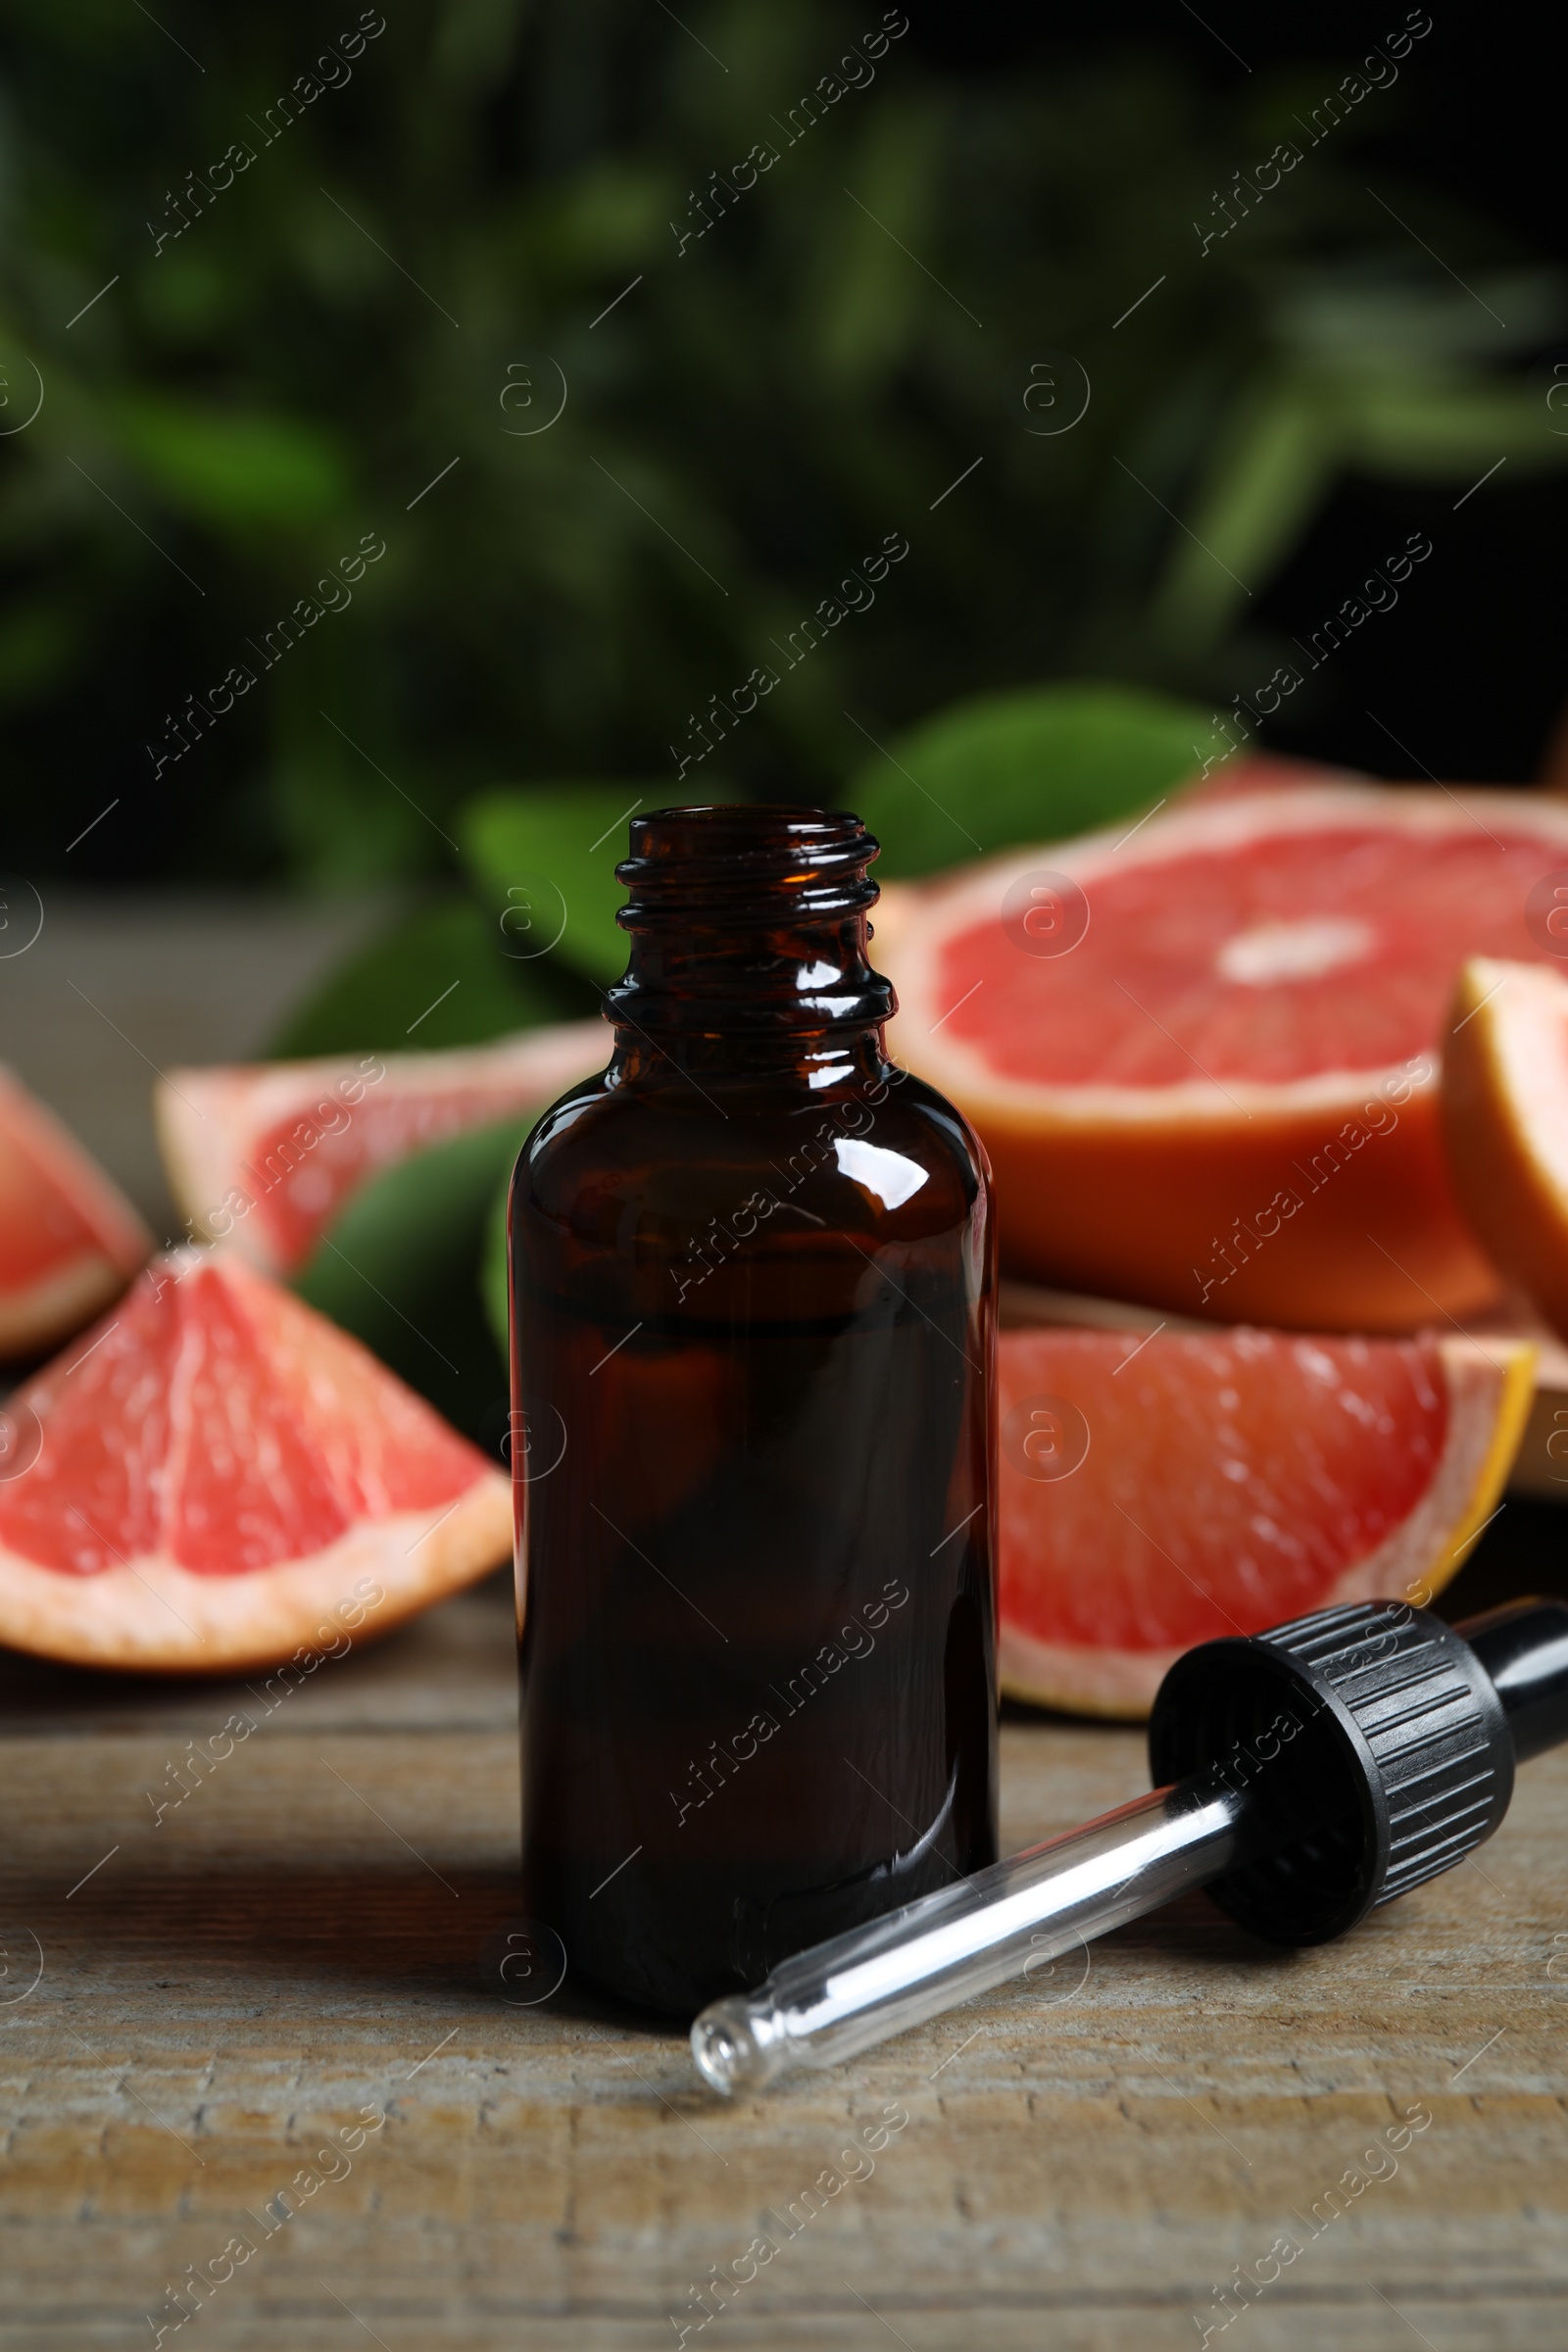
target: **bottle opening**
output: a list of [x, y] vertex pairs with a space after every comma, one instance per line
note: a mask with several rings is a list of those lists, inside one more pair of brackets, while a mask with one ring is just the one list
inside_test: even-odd
[[880, 847], [855, 813], [798, 806], [736, 805], [678, 808], [649, 812], [630, 820], [630, 855], [615, 870], [630, 894], [616, 918], [632, 940], [628, 971], [605, 997], [608, 1017], [646, 1034], [801, 1034], [874, 1028], [896, 1008], [892, 989], [867, 960], [866, 912], [880, 894], [866, 871]]
[[632, 818], [629, 856], [615, 869], [631, 896], [616, 919], [630, 932], [674, 913], [687, 921], [816, 919], [862, 910], [874, 904], [879, 892], [865, 870], [879, 853], [879, 845], [854, 813], [787, 805], [717, 805], [667, 808]]

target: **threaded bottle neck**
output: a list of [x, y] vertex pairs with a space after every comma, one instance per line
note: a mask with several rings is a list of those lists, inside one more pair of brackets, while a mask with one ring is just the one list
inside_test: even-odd
[[733, 806], [667, 809], [632, 819], [631, 854], [615, 870], [631, 895], [616, 916], [632, 943], [627, 974], [606, 993], [609, 1019], [651, 1037], [802, 1037], [876, 1027], [896, 1009], [893, 990], [867, 960], [866, 915], [880, 894], [866, 871], [879, 846], [854, 814], [792, 807]]

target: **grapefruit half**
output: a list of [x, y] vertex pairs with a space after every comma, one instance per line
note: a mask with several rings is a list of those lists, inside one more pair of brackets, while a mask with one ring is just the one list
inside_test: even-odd
[[39, 1353], [81, 1325], [122, 1291], [151, 1250], [152, 1237], [117, 1187], [55, 1116], [9, 1072], [0, 1067], [0, 1359]]
[[161, 1149], [175, 1197], [194, 1237], [225, 1241], [262, 1272], [289, 1275], [301, 1266], [340, 1205], [367, 1178], [431, 1145], [547, 1103], [570, 1085], [605, 1065], [610, 1042], [601, 1020], [538, 1027], [487, 1046], [418, 1054], [173, 1070], [154, 1091]]
[[1568, 1336], [1568, 982], [1559, 968], [1475, 958], [1466, 963], [1456, 991], [1445, 1046], [1443, 1114], [1450, 1163], [1461, 1203], [1489, 1252], [1534, 1300], [1559, 1336]]
[[981, 862], [941, 883], [900, 890], [878, 927], [878, 960], [899, 991], [891, 1050], [962, 1105], [986, 1142], [996, 1175], [1004, 1261], [1009, 1271], [1080, 1292], [1137, 1298], [1218, 1320], [1394, 1332], [1479, 1309], [1497, 1294], [1497, 1275], [1462, 1218], [1442, 1149], [1438, 1096], [1446, 1007], [1466, 953], [1540, 959], [1526, 915], [1532, 886], [1568, 863], [1568, 807], [1523, 793], [1389, 788], [1346, 782], [1230, 792], [1185, 802], [1133, 827]]
[[157, 1258], [115, 1310], [7, 1400], [8, 1467], [0, 1482], [0, 1642], [59, 1660], [158, 1672], [232, 1672], [343, 1645], [344, 1634], [378, 1633], [497, 1565], [511, 1549], [510, 1482], [355, 1341], [230, 1254], [186, 1249]]
[[1000, 1658], [1003, 1689], [1011, 1695], [1094, 1714], [1143, 1716], [1173, 1658], [1196, 1642], [1232, 1633], [1250, 1634], [1315, 1609], [1379, 1596], [1427, 1598], [1447, 1583], [1495, 1505], [1531, 1404], [1533, 1349], [1523, 1343], [1425, 1337], [1404, 1341], [1310, 1337], [1244, 1328], [1200, 1334], [1050, 1330], [1004, 1332], [1000, 1343]]

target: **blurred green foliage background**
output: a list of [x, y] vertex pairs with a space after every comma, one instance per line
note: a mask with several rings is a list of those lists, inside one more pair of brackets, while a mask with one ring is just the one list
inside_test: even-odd
[[[1457, 22], [1373, 36], [1357, 10], [1209, 11], [881, 7], [880, 0], [10, 0], [0, 42], [0, 865], [46, 883], [183, 883], [386, 895], [386, 923], [269, 1042], [280, 1054], [437, 1049], [591, 1011], [622, 962], [613, 869], [634, 808], [727, 794], [847, 802], [866, 814], [896, 878], [1119, 816], [1172, 790], [1217, 743], [1210, 717], [1288, 662], [1303, 674], [1273, 739], [1393, 770], [1453, 772], [1454, 734], [1428, 713], [1456, 677], [1471, 677], [1468, 773], [1533, 760], [1562, 682], [1541, 580], [1568, 516], [1568, 308], [1549, 238], [1478, 164], [1474, 89], [1516, 114], [1528, 97]], [[385, 1171], [345, 1208], [301, 1287], [489, 1444], [505, 1425], [496, 1195], [526, 1121], [448, 1143]], [[1315, 669], [1299, 645], [1417, 523], [1435, 539], [1417, 588]], [[1366, 692], [1403, 647], [1404, 697]]]
[[[1311, 125], [1355, 57], [1265, 69], [1220, 88], [1147, 43], [1072, 53], [1049, 70], [947, 72], [911, 28], [849, 82], [838, 62], [884, 20], [875, 2], [696, 0], [681, 15], [635, 0], [392, 0], [384, 13], [316, 5], [140, 11], [120, 0], [12, 0], [0, 69], [0, 700], [10, 858], [26, 872], [279, 879], [312, 888], [480, 877], [478, 896], [430, 909], [446, 956], [485, 956], [491, 1014], [451, 1013], [464, 1035], [579, 1003], [604, 955], [590, 940], [541, 971], [494, 964], [497, 787], [597, 788], [616, 807], [726, 790], [809, 798], [887, 790], [920, 725], [965, 700], [1074, 678], [1134, 684], [1204, 710], [1289, 656], [1263, 596], [1347, 474], [1461, 487], [1504, 456], [1512, 483], [1563, 461], [1530, 365], [1563, 328], [1555, 270], [1474, 210], [1385, 170], [1369, 202], [1363, 152], [1401, 119], [1442, 27], [1313, 141]], [[773, 652], [889, 532], [909, 556], [793, 670]], [[782, 681], [675, 790], [691, 720], [766, 662]], [[1222, 235], [1219, 197], [1286, 139], [1302, 159]], [[238, 663], [259, 681], [178, 754], [173, 725]], [[987, 713], [983, 773], [1028, 802], [1029, 731], [1004, 758]], [[760, 141], [778, 160], [732, 202], [713, 193]], [[320, 613], [264, 668], [268, 633], [306, 600]], [[968, 772], [962, 712], [937, 743], [952, 775]], [[336, 1042], [343, 1021], [311, 1014], [294, 1044]], [[1077, 364], [1091, 398], [1071, 429], [1041, 432], [1076, 400]], [[386, 553], [351, 578], [366, 534]], [[929, 831], [906, 867], [943, 858]], [[801, 101], [835, 82], [808, 129]]]

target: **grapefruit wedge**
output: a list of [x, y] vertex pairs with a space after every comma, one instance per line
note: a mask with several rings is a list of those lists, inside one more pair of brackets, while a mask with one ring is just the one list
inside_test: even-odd
[[338, 1208], [367, 1178], [436, 1142], [546, 1105], [568, 1086], [605, 1065], [610, 1039], [601, 1020], [538, 1027], [487, 1046], [430, 1053], [173, 1070], [154, 1090], [161, 1149], [175, 1197], [193, 1237], [225, 1241], [261, 1271], [282, 1275], [298, 1270]]
[[149, 1254], [153, 1240], [128, 1202], [71, 1134], [12, 1074], [0, 1067], [0, 1359], [39, 1353], [86, 1321], [122, 1291]]
[[1531, 1404], [1533, 1350], [1526, 1343], [1423, 1337], [1405, 1341], [1311, 1337], [1242, 1328], [1208, 1334], [1047, 1330], [1005, 1332], [1000, 1341], [1000, 1664], [1004, 1690], [1014, 1696], [1093, 1714], [1143, 1716], [1173, 1658], [1197, 1642], [1250, 1632], [1324, 1607], [1382, 1595], [1425, 1600], [1446, 1584], [1494, 1508]]
[[1559, 1336], [1568, 1336], [1568, 981], [1558, 967], [1474, 958], [1465, 964], [1455, 995], [1445, 1049], [1443, 1114], [1449, 1158], [1461, 1204], [1489, 1252], [1531, 1298]]
[[231, 1254], [188, 1249], [159, 1257], [95, 1332], [81, 1335], [7, 1402], [8, 1468], [0, 1483], [0, 1642], [55, 1659], [155, 1672], [232, 1672], [343, 1645], [344, 1634], [378, 1633], [501, 1562], [512, 1544], [509, 1481], [357, 1343]]
[[985, 1139], [996, 1174], [1004, 1261], [1009, 1271], [1079, 1292], [1140, 1299], [1218, 1320], [1395, 1332], [1481, 1309], [1497, 1292], [1497, 1274], [1461, 1216], [1442, 1147], [1438, 1093], [1446, 1005], [1467, 952], [1539, 961], [1526, 911], [1532, 886], [1568, 862], [1568, 807], [1525, 793], [1396, 789], [1345, 782], [1228, 792], [1189, 800], [1133, 827], [978, 863], [938, 884], [901, 890], [878, 924], [877, 956], [899, 991], [891, 1050], [959, 1102]]

